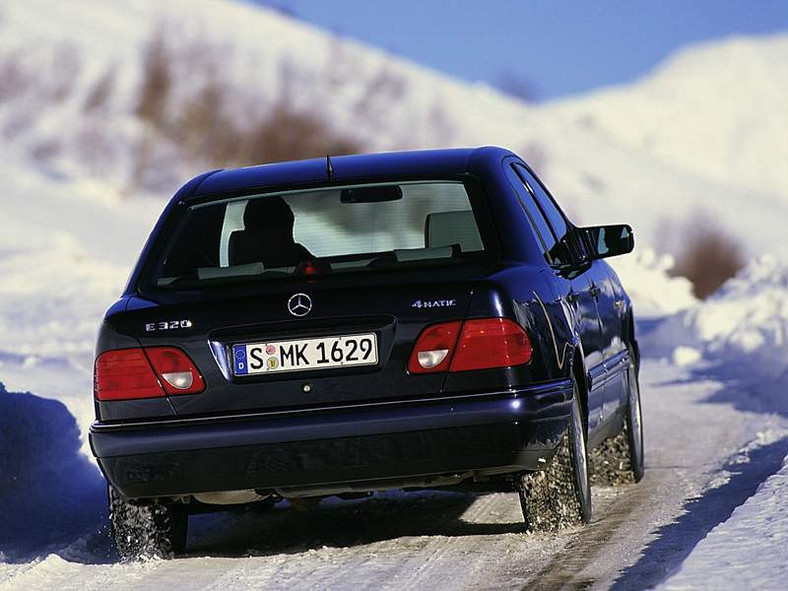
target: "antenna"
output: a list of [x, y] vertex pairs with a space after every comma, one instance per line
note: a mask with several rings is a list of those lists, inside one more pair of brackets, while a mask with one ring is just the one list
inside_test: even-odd
[[333, 180], [333, 172], [334, 174], [331, 158], [329, 154], [327, 154], [326, 159], [326, 169], [327, 175], [329, 180]]

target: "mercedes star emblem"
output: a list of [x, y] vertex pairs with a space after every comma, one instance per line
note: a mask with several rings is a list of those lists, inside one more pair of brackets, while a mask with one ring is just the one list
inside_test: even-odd
[[296, 293], [290, 297], [287, 303], [287, 308], [291, 314], [297, 317], [302, 317], [308, 314], [312, 310], [313, 304], [311, 298], [307, 294], [301, 293]]

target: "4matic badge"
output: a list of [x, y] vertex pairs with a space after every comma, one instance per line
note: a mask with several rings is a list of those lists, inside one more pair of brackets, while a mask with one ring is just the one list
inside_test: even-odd
[[456, 307], [457, 303], [456, 299], [441, 299], [439, 300], [418, 300], [414, 301], [411, 305], [412, 308], [437, 308]]

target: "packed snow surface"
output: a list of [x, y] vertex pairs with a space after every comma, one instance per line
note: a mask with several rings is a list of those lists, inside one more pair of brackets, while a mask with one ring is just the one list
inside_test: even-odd
[[683, 564], [680, 571], [665, 582], [659, 589], [670, 590], [703, 589], [730, 590], [745, 589], [783, 589], [788, 578], [788, 561], [785, 556], [788, 542], [788, 457], [778, 472], [767, 479], [744, 504], [736, 508], [729, 519], [715, 528], [701, 541]]

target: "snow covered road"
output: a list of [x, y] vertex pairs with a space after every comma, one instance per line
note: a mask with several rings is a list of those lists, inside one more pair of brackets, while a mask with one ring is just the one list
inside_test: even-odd
[[314, 510], [303, 512], [282, 505], [266, 512], [192, 517], [188, 556], [174, 560], [124, 564], [113, 562], [106, 530], [97, 531], [43, 558], [20, 564], [0, 564], [0, 589], [174, 589], [453, 588], [589, 588], [640, 589], [656, 585], [675, 572], [699, 541], [752, 495], [760, 483], [779, 470], [788, 449], [786, 419], [736, 410], [730, 405], [705, 401], [723, 386], [715, 381], [688, 381], [688, 372], [664, 361], [646, 360], [643, 369], [643, 397], [647, 453], [647, 475], [640, 485], [595, 489], [595, 517], [591, 525], [554, 535], [528, 535], [521, 533], [521, 517], [515, 493], [478, 494], [442, 492], [390, 493], [359, 501], [326, 500]]

